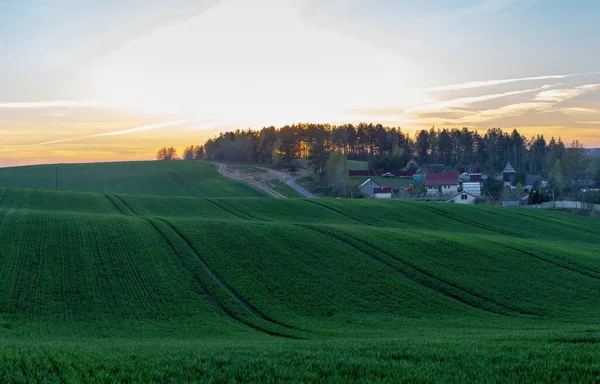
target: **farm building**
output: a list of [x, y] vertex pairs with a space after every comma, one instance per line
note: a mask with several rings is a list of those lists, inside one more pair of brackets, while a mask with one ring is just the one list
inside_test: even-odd
[[463, 185], [463, 191], [467, 192], [475, 196], [481, 196], [481, 184], [478, 182], [464, 182]]
[[504, 181], [505, 185], [510, 185], [514, 182], [514, 178], [516, 173], [515, 169], [509, 164], [511, 163], [507, 163], [507, 164], [503, 171], [502, 176], [502, 180]]
[[541, 175], [527, 175], [526, 178], [526, 182], [524, 187], [524, 191], [528, 192], [532, 192], [531, 191], [536, 184], [540, 182], [541, 185], [542, 179]]
[[463, 204], [474, 204], [475, 200], [476, 200], [476, 196], [468, 192], [464, 191], [463, 191], [456, 194], [450, 199], [445, 202]]
[[374, 188], [373, 193], [374, 197], [378, 199], [388, 199], [392, 197], [392, 188], [390, 187], [382, 187], [380, 188]]
[[368, 179], [360, 185], [359, 188], [364, 196], [368, 196], [369, 197], [374, 196], [375, 192], [373, 191], [376, 189], [380, 189], [383, 187], [371, 179]]
[[426, 174], [426, 179], [427, 195], [439, 195], [454, 194], [458, 193], [459, 180], [459, 176], [460, 176], [458, 172], [430, 172]]
[[469, 165], [464, 165], [460, 167], [461, 180], [469, 182], [480, 182], [482, 179], [481, 166], [478, 164], [471, 164]]

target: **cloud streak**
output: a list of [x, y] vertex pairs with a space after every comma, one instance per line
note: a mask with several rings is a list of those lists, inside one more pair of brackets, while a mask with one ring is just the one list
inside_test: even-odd
[[14, 102], [0, 103], [0, 109], [24, 109], [47, 108], [66, 108], [89, 107], [101, 107], [106, 105], [97, 101], [84, 101], [62, 100], [54, 100], [52, 101], [22, 102]]
[[178, 120], [143, 126], [124, 130], [108, 132], [104, 133], [70, 138], [51, 141], [36, 144], [39, 145], [47, 145], [56, 144], [92, 138], [106, 137], [113, 136], [125, 135], [140, 132], [149, 131], [162, 128], [183, 125], [197, 120], [189, 119], [184, 119], [182, 120]]
[[562, 79], [579, 76], [592, 75], [600, 74], [600, 72], [590, 72], [586, 73], [581, 73], [569, 74], [528, 77], [508, 79], [489, 80], [483, 81], [477, 81], [455, 84], [441, 86], [437, 86], [421, 89], [425, 92], [441, 92], [445, 91], [469, 89], [498, 85], [527, 81], [555, 79]]

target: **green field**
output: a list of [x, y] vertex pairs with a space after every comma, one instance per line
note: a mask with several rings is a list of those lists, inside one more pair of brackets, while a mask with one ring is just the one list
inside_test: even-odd
[[214, 165], [192, 161], [154, 161], [150, 162], [119, 162], [107, 163], [42, 165], [6, 168], [0, 168], [0, 187], [69, 191], [172, 196], [227, 197], [263, 197], [262, 192], [257, 191], [243, 184], [226, 179], [219, 175]]
[[348, 161], [348, 165], [350, 170], [368, 170], [369, 168], [368, 162], [367, 161], [349, 160]]
[[[0, 188], [0, 376], [7, 382], [182, 382], [197, 381], [228, 382], [380, 382], [594, 382], [600, 379], [600, 220], [546, 211], [434, 203], [364, 200], [230, 198], [134, 195], [110, 192], [97, 193]], [[150, 174], [143, 182], [132, 178], [128, 183], [152, 193]], [[225, 192], [215, 187], [219, 175], [207, 179], [216, 194]], [[89, 181], [80, 184], [100, 189], [102, 183]], [[13, 169], [12, 180], [35, 180], [19, 176]], [[203, 191], [202, 181], [193, 190]]]

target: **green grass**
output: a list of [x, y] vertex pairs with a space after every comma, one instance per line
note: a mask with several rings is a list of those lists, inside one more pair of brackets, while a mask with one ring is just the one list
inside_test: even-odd
[[301, 198], [304, 196], [298, 192], [293, 188], [288, 185], [284, 182], [280, 180], [274, 179], [276, 180], [271, 180], [269, 183], [271, 188], [289, 198]]
[[348, 160], [348, 165], [350, 170], [368, 170], [369, 168], [368, 162], [366, 161]]
[[268, 171], [266, 169], [251, 165], [243, 164], [239, 165], [237, 164], [235, 165], [227, 165], [227, 168], [232, 171], [238, 171], [244, 173], [264, 173]]
[[214, 165], [192, 161], [153, 161], [151, 162], [128, 162], [77, 164], [62, 164], [4, 168], [0, 168], [0, 186], [5, 187], [48, 190], [149, 195], [172, 196], [227, 197], [264, 197], [264, 194], [245, 185], [225, 178], [219, 175]]
[[592, 382], [600, 380], [600, 221], [556, 212], [481, 206], [371, 200], [224, 198], [137, 195], [0, 188], [0, 360], [0, 375], [8, 382], [120, 382], [252, 381], [257, 382], [483, 382], [512, 381], [545, 382]]

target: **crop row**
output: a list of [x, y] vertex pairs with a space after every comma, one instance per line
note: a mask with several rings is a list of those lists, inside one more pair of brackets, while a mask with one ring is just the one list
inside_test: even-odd
[[56, 322], [73, 321], [132, 321], [167, 322], [195, 317], [213, 325], [222, 322], [222, 318], [206, 296], [187, 275], [185, 269], [174, 259], [167, 256], [170, 250], [151, 225], [141, 220], [126, 217], [118, 218], [113, 216], [57, 215], [40, 212], [10, 211], [0, 234], [0, 277], [3, 283], [0, 292], [0, 316], [13, 322], [26, 321]]

